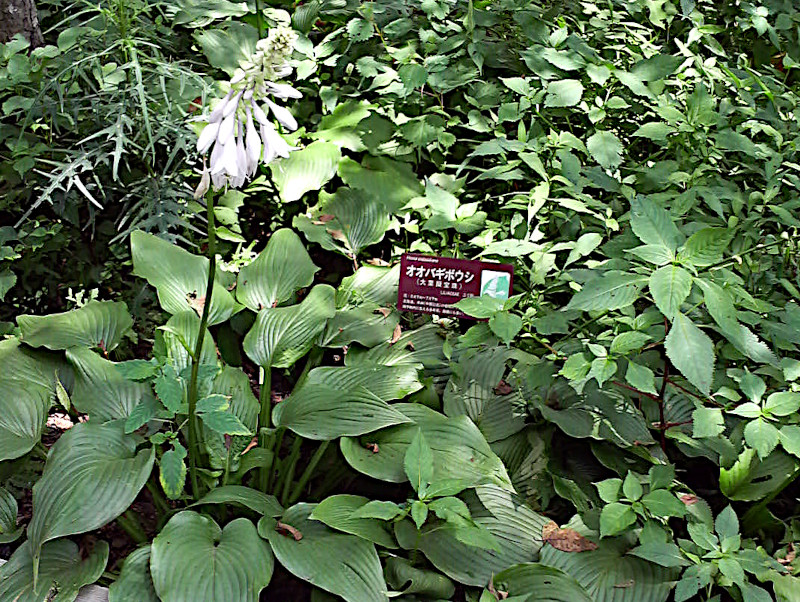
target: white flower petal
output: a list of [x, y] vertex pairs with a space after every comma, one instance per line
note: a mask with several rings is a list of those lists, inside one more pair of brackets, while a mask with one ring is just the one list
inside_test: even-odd
[[220, 122], [214, 122], [206, 125], [198, 137], [197, 145], [197, 152], [201, 154], [205, 154], [213, 143], [216, 138], [220, 128]]
[[241, 123], [239, 123], [239, 133], [236, 144], [237, 162], [238, 174], [244, 176], [249, 172], [248, 157], [245, 146]]
[[246, 139], [246, 148], [248, 159], [248, 174], [252, 175], [256, 172], [258, 163], [261, 157], [261, 152], [262, 144], [252, 118], [252, 113], [248, 109], [247, 114]]
[[238, 94], [227, 103], [225, 108], [223, 112], [223, 116], [227, 117], [235, 112], [238, 107], [239, 102], [243, 93], [241, 90]]
[[253, 112], [254, 116], [261, 126], [269, 125], [269, 122], [265, 112], [263, 110], [256, 102], [250, 102]]
[[228, 140], [233, 137], [235, 130], [235, 114], [232, 113], [225, 118], [220, 126], [217, 139], [223, 145], [227, 144]]
[[210, 115], [208, 119], [209, 123], [213, 123], [218, 122], [222, 120], [224, 111], [233, 93], [232, 89], [227, 94], [217, 105]]
[[268, 81], [266, 83], [267, 89], [271, 94], [280, 99], [285, 100], [290, 98], [295, 99], [302, 98], [302, 93], [297, 90], [290, 85], [286, 84], [281, 84]]
[[269, 99], [265, 99], [265, 101], [271, 110], [276, 119], [286, 128], [291, 131], [297, 130], [298, 124], [295, 119], [287, 109], [276, 104]]
[[237, 69], [234, 74], [230, 81], [230, 85], [234, 85], [240, 82], [244, 79], [246, 75], [244, 70], [240, 69]]

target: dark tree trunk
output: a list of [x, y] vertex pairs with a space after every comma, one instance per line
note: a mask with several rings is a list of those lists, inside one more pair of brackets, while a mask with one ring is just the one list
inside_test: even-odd
[[43, 45], [43, 39], [39, 24], [35, 0], [0, 0], [0, 43], [7, 42], [18, 33], [22, 33], [30, 42], [32, 47]]

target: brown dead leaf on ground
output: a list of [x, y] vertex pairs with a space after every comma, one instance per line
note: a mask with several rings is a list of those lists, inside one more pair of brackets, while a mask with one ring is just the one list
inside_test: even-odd
[[559, 528], [556, 522], [552, 521], [543, 526], [542, 532], [542, 540], [560, 551], [575, 553], [595, 550], [598, 546], [593, 542], [589, 540], [572, 528]]
[[511, 393], [513, 389], [510, 384], [503, 380], [502, 380], [493, 388], [495, 395], [507, 395]]
[[393, 345], [399, 340], [402, 335], [402, 330], [400, 325], [398, 324], [395, 328], [392, 335], [390, 342], [391, 345]]
[[275, 530], [280, 534], [284, 536], [289, 536], [293, 537], [295, 541], [299, 541], [303, 538], [303, 534], [297, 529], [280, 521], [278, 521], [276, 525]]
[[379, 258], [373, 258], [366, 261], [367, 264], [379, 267], [386, 267], [390, 266], [390, 263], [386, 261]]
[[198, 315], [198, 316], [202, 316], [203, 311], [205, 304], [206, 299], [205, 295], [197, 295], [191, 293], [187, 295], [187, 301], [190, 306]]
[[253, 437], [251, 441], [242, 452], [241, 456], [242, 455], [243, 455], [258, 445], [258, 439], [257, 437]]
[[699, 499], [696, 495], [690, 494], [683, 494], [679, 496], [681, 501], [687, 506], [691, 506], [699, 501]]
[[379, 452], [379, 445], [376, 443], [367, 443], [365, 447], [369, 450], [374, 454], [380, 453]]
[[388, 317], [391, 313], [392, 310], [389, 308], [378, 308], [373, 312], [376, 313], [380, 313], [384, 318], [388, 318]]

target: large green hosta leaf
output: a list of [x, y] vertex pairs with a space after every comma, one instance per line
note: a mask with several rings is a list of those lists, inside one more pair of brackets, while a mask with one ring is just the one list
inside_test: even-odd
[[87, 347], [77, 347], [67, 350], [66, 357], [75, 370], [75, 383], [71, 401], [78, 411], [89, 414], [93, 420], [106, 421], [128, 417], [136, 406], [144, 400], [153, 400], [153, 393], [149, 384], [126, 380], [112, 362], [103, 358]]
[[[349, 464], [358, 471], [378, 479], [393, 482], [405, 482], [407, 478], [404, 468], [405, 452], [420, 428], [433, 451], [434, 461], [434, 481], [448, 479], [464, 480], [469, 486], [484, 483], [493, 483], [508, 490], [512, 489], [509, 477], [501, 461], [494, 453], [474, 423], [465, 416], [447, 417], [425, 406], [414, 404], [395, 404], [391, 406], [412, 420], [414, 424], [395, 426], [361, 437], [361, 441], [345, 437], [341, 441], [341, 449]], [[377, 444], [378, 453], [374, 453], [372, 443]]]
[[266, 247], [251, 264], [242, 268], [238, 276], [236, 294], [238, 301], [254, 311], [269, 308], [288, 300], [297, 290], [312, 285], [315, 273], [320, 269], [313, 264], [299, 237], [291, 229], [280, 229], [271, 236]]
[[338, 310], [333, 318], [329, 320], [320, 342], [321, 346], [332, 347], [343, 347], [355, 342], [369, 348], [390, 340], [399, 321], [399, 315], [395, 310], [385, 316], [386, 310], [377, 304], [369, 303], [362, 306], [343, 310]]
[[[139, 231], [134, 231], [131, 235], [131, 249], [135, 274], [146, 279], [157, 291], [160, 304], [165, 311], [174, 314], [193, 309], [200, 314], [205, 301], [209, 264], [208, 258], [192, 254], [155, 236]], [[214, 286], [209, 317], [209, 325], [217, 324], [225, 321], [241, 309], [220, 280], [220, 273]]]
[[336, 174], [336, 169], [341, 157], [341, 152], [338, 146], [329, 142], [317, 141], [303, 149], [291, 153], [289, 157], [273, 162], [270, 166], [273, 180], [279, 191], [281, 199], [284, 203], [299, 200], [307, 191], [318, 190]]
[[17, 339], [0, 340], [0, 432], [0, 461], [16, 458], [26, 454], [40, 439], [52, 401], [55, 389], [55, 375], [60, 365], [64, 373], [69, 371], [69, 367], [47, 353], [30, 350], [20, 345]]
[[524, 428], [527, 414], [526, 402], [521, 398], [518, 388], [513, 387], [510, 392], [503, 392], [498, 388], [506, 371], [506, 362], [516, 354], [513, 350], [498, 347], [479, 352], [466, 352], [453, 367], [453, 372], [445, 389], [443, 400], [444, 413], [450, 416], [468, 415], [484, 434], [490, 443], [510, 436]]
[[435, 325], [431, 324], [415, 330], [404, 332], [395, 343], [387, 342], [367, 350], [350, 349], [346, 358], [347, 365], [354, 365], [362, 363], [373, 364], [381, 364], [389, 366], [409, 364], [427, 368], [439, 368], [446, 364], [443, 349], [444, 339]]
[[98, 541], [86, 559], [82, 558], [81, 552], [74, 542], [63, 539], [47, 543], [42, 549], [39, 561], [38, 578], [34, 589], [33, 570], [34, 560], [30, 541], [26, 541], [16, 550], [8, 562], [0, 568], [0, 600], [11, 602], [74, 602], [82, 586], [93, 583], [102, 575], [107, 563], [109, 552], [108, 544], [103, 541]]
[[[200, 323], [200, 317], [193, 311], [183, 311], [170, 317], [166, 324], [160, 328], [163, 332], [163, 338], [168, 358], [175, 369], [179, 373], [191, 366], [190, 349], [193, 354], [196, 346]], [[217, 353], [211, 333], [207, 330], [204, 339], [200, 363], [206, 365], [212, 365], [216, 363]]]
[[35, 559], [38, 555], [43, 544], [56, 538], [94, 530], [113, 520], [129, 507], [150, 476], [155, 458], [154, 447], [136, 452], [138, 437], [123, 434], [123, 422], [101, 424], [86, 422], [77, 424], [61, 436], [51, 449], [42, 477], [33, 488], [33, 515], [27, 531]]
[[270, 542], [272, 549], [280, 563], [292, 574], [320, 588], [340, 596], [348, 602], [387, 602], [387, 589], [378, 555], [372, 543], [353, 535], [333, 531], [322, 523], [308, 518], [317, 505], [311, 504], [298, 504], [286, 510], [280, 522], [298, 531], [299, 540], [286, 530], [279, 530], [275, 518], [263, 517], [258, 524], [258, 533]]
[[155, 592], [150, 571], [151, 546], [147, 545], [132, 552], [125, 560], [119, 578], [109, 587], [108, 602], [160, 602]]
[[326, 321], [335, 314], [334, 301], [334, 289], [327, 285], [316, 285], [299, 305], [280, 308], [266, 308], [259, 312], [255, 323], [244, 339], [243, 347], [248, 356], [261, 367], [288, 368], [310, 350], [319, 334], [324, 330]]
[[15, 497], [5, 489], [0, 487], [0, 544], [10, 543], [16, 540], [22, 534], [22, 527], [17, 527], [17, 515], [18, 507]]
[[516, 565], [502, 571], [494, 576], [493, 582], [496, 588], [502, 591], [507, 591], [510, 596], [517, 597], [528, 602], [593, 602], [581, 585], [571, 576], [558, 569], [537, 563], [525, 563]]
[[333, 529], [357, 536], [387, 548], [398, 548], [385, 521], [375, 518], [366, 518], [352, 517], [353, 513], [370, 501], [367, 497], [342, 494], [329, 497], [317, 504], [309, 518], [322, 522]]
[[575, 578], [595, 602], [664, 602], [668, 597], [673, 583], [679, 573], [674, 569], [667, 569], [625, 553], [632, 547], [624, 538], [602, 539], [598, 549], [579, 553], [564, 552], [548, 545], [541, 550], [540, 563], [560, 569]]
[[222, 529], [210, 518], [191, 511], [183, 511], [173, 517], [154, 540], [151, 546], [150, 567], [155, 590], [162, 602], [215, 602], [224, 601], [258, 602], [260, 591], [268, 585], [273, 571], [274, 561], [268, 545], [260, 538], [254, 525], [245, 518], [235, 519]]
[[336, 307], [341, 308], [349, 304], [357, 305], [370, 302], [384, 307], [396, 303], [399, 281], [400, 267], [399, 263], [392, 267], [361, 266], [354, 274], [343, 279], [336, 293]]
[[111, 302], [91, 301], [83, 307], [72, 311], [44, 316], [23, 315], [17, 318], [23, 342], [32, 347], [44, 347], [54, 350], [61, 350], [76, 346], [99, 347], [107, 351], [113, 350], [132, 326], [133, 322], [128, 312], [126, 304], [122, 302]]
[[369, 197], [363, 191], [340, 187], [333, 196], [323, 203], [320, 213], [312, 218], [302, 215], [296, 216], [292, 224], [304, 233], [307, 239], [321, 245], [326, 249], [339, 252], [350, 257], [356, 257], [365, 248], [381, 241], [389, 228], [390, 220], [389, 212], [379, 197]]
[[420, 549], [434, 566], [455, 580], [470, 585], [487, 586], [492, 575], [512, 565], [535, 560], [542, 545], [542, 527], [550, 520], [535, 512], [518, 496], [495, 486], [483, 486], [475, 489], [475, 493], [466, 497], [473, 520], [491, 532], [500, 549], [495, 551], [469, 546], [457, 540], [451, 532], [439, 525], [425, 524], [420, 533], [409, 519], [395, 524], [395, 530], [399, 544], [406, 549]]

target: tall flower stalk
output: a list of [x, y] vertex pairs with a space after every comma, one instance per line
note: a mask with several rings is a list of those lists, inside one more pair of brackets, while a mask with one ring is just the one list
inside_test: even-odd
[[[278, 81], [292, 73], [287, 60], [293, 49], [297, 35], [289, 28], [279, 27], [270, 31], [267, 37], [258, 42], [255, 53], [242, 64], [230, 81], [230, 90], [207, 117], [207, 123], [198, 137], [197, 151], [205, 157], [211, 151], [194, 197], [199, 200], [205, 195], [207, 208], [208, 248], [209, 268], [206, 291], [196, 344], [192, 357], [192, 365], [187, 395], [191, 492], [196, 500], [200, 495], [197, 462], [199, 440], [196, 410], [198, 398], [198, 376], [211, 305], [216, 271], [216, 238], [214, 204], [215, 191], [226, 188], [239, 188], [257, 172], [259, 163], [268, 164], [280, 157], [286, 158], [294, 148], [286, 142], [269, 119], [270, 114], [285, 130], [292, 131], [299, 126], [289, 110], [274, 101], [301, 98], [301, 93], [289, 85]], [[265, 384], [269, 388], [269, 379], [265, 379]]]

